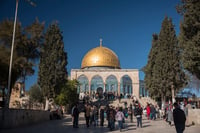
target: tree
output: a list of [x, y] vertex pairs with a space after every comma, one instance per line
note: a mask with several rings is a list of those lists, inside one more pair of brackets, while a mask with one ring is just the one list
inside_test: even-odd
[[44, 23], [40, 23], [38, 19], [36, 17], [36, 20], [30, 25], [24, 28], [22, 36], [20, 36], [21, 42], [20, 40], [20, 44], [16, 46], [16, 51], [17, 49], [18, 56], [23, 57], [23, 61], [21, 64], [21, 78], [23, 83], [25, 83], [25, 81], [26, 77], [31, 75], [35, 73], [34, 72], [33, 65], [34, 67], [37, 60], [38, 62], [40, 51], [40, 49], [39, 49], [44, 42]]
[[150, 94], [153, 98], [157, 98], [161, 95], [159, 91], [158, 92], [158, 87], [156, 87], [157, 83], [156, 85], [156, 80], [152, 80], [154, 79], [153, 76], [153, 69], [155, 64], [155, 60], [157, 56], [158, 52], [157, 50], [158, 48], [157, 49], [158, 45], [158, 36], [157, 34], [153, 34], [152, 46], [149, 54], [148, 59], [147, 65], [143, 68], [143, 70], [145, 74], [144, 80], [145, 82], [145, 88], [147, 88]]
[[43, 96], [41, 88], [40, 89], [39, 85], [35, 84], [32, 86], [31, 87], [29, 91], [28, 90], [29, 96], [30, 101], [35, 102], [42, 103], [43, 101]]
[[165, 88], [163, 92], [163, 94], [167, 94], [169, 96], [173, 98], [173, 103], [174, 101], [174, 91], [176, 91], [176, 92], [186, 85], [186, 76], [181, 65], [180, 60], [180, 49], [178, 43], [178, 42], [174, 28], [174, 26], [172, 23], [172, 19], [165, 17], [165, 18], [162, 24], [162, 28], [159, 35], [159, 43], [161, 46], [161, 58], [158, 58], [158, 63], [162, 63], [160, 64], [164, 66], [163, 67], [161, 70], [161, 74], [164, 76], [159, 75], [161, 76], [161, 80], [163, 84], [161, 84], [162, 88]]
[[[15, 42], [13, 54], [13, 60], [11, 78], [11, 87], [14, 85], [15, 81], [20, 79], [22, 80], [21, 82], [25, 83], [25, 79], [27, 75], [31, 76], [34, 72], [33, 65], [34, 67], [34, 61], [38, 59], [40, 57], [38, 56], [39, 50], [39, 45], [43, 42], [42, 39], [43, 34], [44, 24], [38, 23], [40, 22], [36, 19], [37, 20], [30, 25], [24, 28], [19, 21], [16, 24], [16, 29]], [[0, 58], [0, 76], [1, 74], [0, 81], [0, 86], [3, 86], [3, 92], [7, 86], [8, 76], [10, 57], [11, 45], [12, 39], [13, 25], [13, 21], [8, 19], [1, 22], [0, 23], [0, 51], [1, 49]]]
[[183, 20], [181, 22], [180, 27], [180, 31], [179, 40], [181, 51], [181, 63], [182, 63], [184, 68], [199, 79], [200, 79], [200, 1], [198, 0], [182, 0], [180, 4], [177, 7], [177, 11], [183, 16]]
[[[166, 96], [168, 97], [172, 97], [173, 95], [173, 91], [177, 91], [183, 87], [186, 83], [186, 77], [182, 67], [181, 68], [180, 59], [180, 54], [179, 50], [178, 41], [175, 33], [174, 26], [172, 23], [172, 19], [165, 17], [162, 23], [161, 31], [160, 32], [158, 37], [158, 41], [155, 37], [153, 43], [155, 43], [152, 47], [151, 52], [149, 57], [148, 63], [145, 68], [145, 75], [147, 72], [147, 76], [145, 77], [145, 81], [147, 81], [148, 88], [146, 89], [149, 89], [152, 96], [156, 96], [161, 93], [162, 102], [163, 104], [166, 100]], [[153, 47], [155, 45], [156, 43], [156, 47]], [[155, 49], [156, 48], [156, 50], [152, 50]]]
[[75, 104], [78, 100], [77, 90], [78, 82], [77, 80], [68, 80], [67, 82], [63, 87], [60, 94], [56, 96], [58, 97], [55, 98], [55, 102], [60, 105], [67, 105], [67, 104], [71, 105]]
[[[4, 87], [2, 88], [7, 88], [8, 80], [9, 63], [10, 59], [10, 52], [12, 39], [12, 35], [13, 23], [11, 20], [5, 20], [1, 22], [0, 23], [0, 51], [1, 49], [0, 56], [0, 85]], [[18, 56], [16, 50], [14, 50], [13, 58], [13, 62], [12, 73], [11, 86], [13, 86], [15, 82], [20, 76], [21, 72], [19, 68], [20, 67], [20, 63], [22, 60], [22, 58]], [[20, 24], [21, 23], [17, 23], [16, 28], [15, 47], [18, 43], [19, 45], [19, 40], [21, 33], [22, 28]]]
[[[38, 19], [36, 19], [32, 24], [24, 28], [22, 27], [20, 22], [17, 22], [16, 31], [14, 52], [13, 59], [14, 57], [13, 67], [13, 71], [17, 70], [18, 72], [17, 76], [14, 81], [20, 77], [24, 77], [23, 78], [25, 82], [25, 77], [28, 75], [32, 75], [34, 72], [33, 65], [34, 67], [34, 61], [38, 59], [39, 57], [39, 47], [43, 42], [42, 38], [43, 36], [44, 24], [40, 23]], [[11, 45], [12, 39], [13, 21], [11, 20], [5, 20], [0, 23], [0, 48], [2, 51], [0, 55], [0, 62], [2, 63], [1, 70], [8, 68], [5, 66], [9, 66], [10, 54]], [[6, 75], [2, 77], [2, 78], [7, 81], [7, 77]], [[2, 75], [6, 71], [1, 71]]]
[[57, 24], [55, 23], [49, 26], [45, 35], [45, 42], [42, 48], [42, 50], [40, 58], [39, 71], [38, 78], [38, 82], [42, 89], [43, 93], [46, 98], [46, 106], [45, 108], [47, 111], [48, 107], [48, 100], [51, 98], [55, 98], [60, 92], [62, 87], [67, 81], [67, 72], [66, 68], [67, 62], [67, 54], [68, 53], [64, 52], [64, 46], [62, 34]]

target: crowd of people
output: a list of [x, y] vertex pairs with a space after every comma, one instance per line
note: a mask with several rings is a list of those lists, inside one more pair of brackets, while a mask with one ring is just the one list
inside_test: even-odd
[[181, 102], [175, 102], [172, 106], [172, 103], [168, 104], [164, 109], [164, 113], [165, 112], [163, 117], [166, 121], [167, 123], [168, 121], [169, 125], [175, 125], [175, 126], [177, 133], [183, 133], [183, 132], [185, 128], [185, 126], [188, 126], [189, 125], [188, 118], [188, 111], [189, 109], [193, 109], [196, 107], [192, 106], [192, 102], [190, 101], [186, 101], [185, 99]]
[[133, 99], [137, 98], [132, 95], [128, 93], [122, 93], [119, 95], [115, 92], [106, 92], [102, 93], [96, 92], [92, 91], [94, 92], [91, 92], [91, 96], [89, 96], [89, 93], [85, 92], [80, 93], [79, 96], [79, 100], [82, 100], [83, 102], [87, 102], [99, 100], [101, 99], [102, 101], [102, 99], [107, 100], [112, 100], [110, 101], [118, 99], [120, 103], [121, 99]]
[[[112, 106], [114, 105], [100, 106], [96, 106], [92, 104], [86, 103], [84, 106], [84, 110], [83, 110], [85, 118], [86, 127], [94, 126], [102, 126], [102, 128], [105, 124], [105, 119], [107, 122], [107, 126], [111, 131], [115, 129], [115, 122], [119, 123], [118, 124], [118, 127], [120, 131], [124, 128], [125, 128], [125, 120], [129, 118], [131, 123], [132, 121], [133, 123], [133, 118], [134, 116], [137, 120], [137, 127], [141, 127], [142, 129], [142, 121], [143, 109], [137, 101], [136, 101], [128, 107], [126, 103], [125, 102], [124, 107], [119, 106], [117, 107]], [[78, 108], [78, 106], [77, 104], [73, 106], [71, 114], [72, 114], [73, 122], [73, 126], [74, 128], [78, 128], [79, 114], [80, 112]]]
[[[126, 126], [125, 119], [127, 122], [128, 118], [130, 122], [133, 122], [133, 117], [135, 117], [137, 121], [137, 128], [142, 128], [142, 116], [145, 115], [148, 120], [165, 119], [170, 125], [174, 124], [176, 129], [177, 133], [183, 133], [184, 129], [185, 129], [185, 125], [187, 114], [187, 108], [185, 105], [185, 110], [181, 109], [181, 107], [178, 103], [170, 104], [166, 107], [164, 113], [160, 112], [160, 110], [158, 106], [147, 103], [146, 107], [142, 108], [139, 102], [133, 100], [133, 103], [128, 106], [127, 106], [126, 102], [123, 107], [120, 106], [116, 107], [112, 105], [102, 106], [96, 106], [90, 103], [86, 103], [84, 106], [84, 110], [83, 110], [85, 118], [85, 121], [86, 127], [94, 126], [102, 126], [102, 128], [105, 124], [105, 119], [107, 122], [107, 126], [111, 131], [115, 129], [115, 123], [119, 124], [117, 126], [120, 131]], [[73, 126], [74, 128], [78, 128], [79, 115], [80, 112], [78, 108], [78, 107], [77, 103], [72, 109]]]

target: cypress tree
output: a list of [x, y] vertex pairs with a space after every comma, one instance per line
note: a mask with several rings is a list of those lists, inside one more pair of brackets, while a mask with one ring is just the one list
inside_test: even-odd
[[[156, 50], [154, 50], [154, 54], [150, 53], [151, 54], [155, 56], [149, 56], [155, 58], [149, 58], [148, 62], [147, 67], [151, 66], [147, 74], [145, 81], [147, 80], [147, 85], [152, 83], [152, 86], [149, 86], [150, 93], [152, 96], [156, 96], [160, 95], [163, 104], [166, 100], [166, 97], [173, 97], [174, 99], [174, 91], [176, 92], [177, 91], [183, 87], [186, 83], [186, 77], [182, 67], [181, 68], [180, 61], [180, 53], [179, 49], [178, 42], [175, 31], [174, 26], [172, 23], [172, 19], [165, 17], [162, 23], [161, 31], [160, 32], [157, 41], [153, 41], [154, 43], [156, 42], [156, 47], [151, 46], [153, 47], [151, 48]], [[149, 77], [147, 76], [150, 75]]]
[[[45, 37], [45, 43], [42, 49], [39, 67], [38, 82], [41, 87], [42, 90], [44, 95], [46, 98], [46, 102], [51, 98], [55, 98], [60, 92], [62, 87], [65, 82], [67, 82], [67, 71], [66, 67], [67, 63], [67, 54], [68, 53], [64, 52], [64, 46], [62, 34], [57, 24], [51, 24], [48, 28]], [[46, 105], [49, 104], [47, 103], [46, 103]]]
[[159, 96], [159, 93], [156, 93], [157, 89], [158, 91], [158, 86], [157, 88], [155, 83], [154, 83], [155, 81], [153, 79], [153, 69], [155, 64], [155, 60], [157, 55], [158, 37], [158, 35], [157, 34], [153, 34], [152, 37], [153, 37], [152, 42], [152, 46], [149, 54], [148, 59], [147, 65], [143, 68], [143, 70], [145, 74], [144, 80], [145, 82], [145, 88], [147, 88], [151, 97], [156, 98]]
[[199, 79], [200, 79], [200, 1], [198, 0], [182, 0], [180, 5], [177, 6], [177, 10], [182, 16], [183, 14], [183, 19], [181, 22], [180, 27], [180, 31], [179, 40], [181, 51], [181, 63], [182, 63], [184, 68]]

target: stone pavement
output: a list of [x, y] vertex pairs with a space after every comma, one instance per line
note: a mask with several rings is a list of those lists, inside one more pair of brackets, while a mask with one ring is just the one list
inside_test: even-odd
[[[175, 127], [174, 125], [170, 126], [165, 120], [156, 119], [158, 120], [148, 120], [145, 118], [144, 117], [142, 122], [143, 124], [143, 128], [137, 128], [136, 124], [136, 120], [134, 117], [133, 123], [130, 123], [129, 119], [126, 119], [126, 128], [122, 130], [122, 132], [129, 133], [176, 133]], [[99, 131], [102, 132], [108, 132], [119, 133], [117, 122], [115, 123], [115, 127], [116, 126], [114, 131], [109, 131], [109, 129], [107, 127], [107, 121], [103, 122], [105, 123], [105, 126], [103, 127], [95, 127], [93, 126], [88, 129], [85, 126], [85, 121], [80, 121], [80, 125], [78, 130], [82, 128], [84, 129], [86, 128], [85, 132], [90, 131], [88, 132], [93, 132], [95, 133]], [[184, 133], [200, 133], [200, 124], [199, 126], [193, 125], [195, 126], [186, 127]]]
[[[29, 125], [25, 127], [21, 127], [13, 129], [0, 129], [0, 133], [71, 133], [75, 132], [76, 133], [105, 133], [110, 132], [117, 133], [121, 132], [117, 129], [117, 122], [115, 123], [116, 127], [116, 130], [112, 131], [110, 131], [107, 127], [107, 121], [105, 121], [105, 126], [103, 127], [96, 127], [92, 126], [88, 128], [86, 127], [85, 122], [84, 115], [82, 114], [80, 115], [79, 124], [79, 128], [73, 129], [75, 128], [72, 128], [71, 116], [69, 115], [65, 115], [65, 117], [63, 119], [59, 120], [53, 120], [40, 123], [33, 125]], [[176, 133], [175, 128], [174, 126], [170, 126], [163, 120], [159, 120], [159, 119], [154, 121], [152, 120], [148, 120], [145, 118], [143, 118], [143, 128], [136, 128], [136, 120], [135, 117], [133, 123], [130, 123], [128, 119], [126, 121], [126, 128], [122, 130], [122, 132], [127, 133]], [[194, 125], [195, 126], [186, 127], [184, 133], [200, 133], [200, 126]]]

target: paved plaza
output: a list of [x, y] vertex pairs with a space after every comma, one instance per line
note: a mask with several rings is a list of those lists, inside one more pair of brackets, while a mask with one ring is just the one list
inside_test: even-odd
[[[85, 122], [84, 115], [82, 114], [80, 115], [79, 124], [79, 128], [73, 129], [75, 128], [72, 128], [71, 116], [69, 115], [65, 115], [65, 117], [63, 119], [59, 120], [53, 120], [40, 123], [33, 125], [29, 125], [25, 127], [21, 127], [13, 129], [0, 129], [0, 133], [74, 133], [105, 133], [109, 132], [118, 133], [121, 131], [117, 130], [117, 121], [116, 124], [116, 130], [112, 131], [110, 131], [107, 127], [107, 121], [105, 121], [105, 126], [103, 127], [96, 127], [92, 126], [88, 128], [86, 127]], [[160, 119], [154, 121], [152, 120], [148, 120], [145, 118], [143, 118], [143, 128], [136, 128], [136, 119], [134, 119], [133, 123], [130, 123], [128, 118], [126, 121], [126, 128], [122, 130], [122, 132], [127, 133], [176, 133], [175, 128], [174, 126], [169, 126], [164, 120], [160, 120]], [[186, 127], [184, 133], [200, 133], [200, 126], [194, 125], [195, 126]]]

